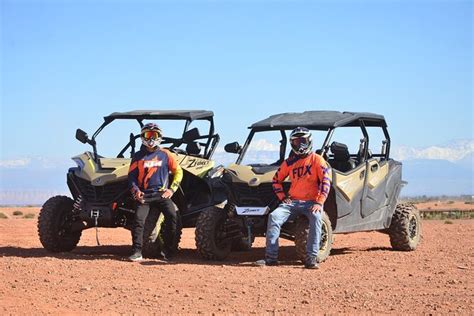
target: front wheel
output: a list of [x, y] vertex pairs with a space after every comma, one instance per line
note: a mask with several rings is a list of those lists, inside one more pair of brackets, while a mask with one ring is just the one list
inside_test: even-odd
[[195, 236], [196, 246], [199, 253], [204, 259], [213, 260], [224, 260], [230, 253], [232, 244], [232, 240], [226, 239], [225, 225], [226, 217], [226, 213], [221, 209], [216, 207], [212, 207], [201, 212], [196, 224]]
[[[333, 238], [333, 233], [331, 223], [329, 217], [325, 211], [322, 211], [321, 221], [321, 234], [320, 245], [317, 257], [317, 261], [320, 263], [326, 260], [330, 253], [332, 248]], [[306, 257], [306, 248], [309, 231], [309, 224], [308, 219], [304, 216], [299, 216], [296, 223], [295, 243], [298, 259], [305, 263]]]
[[38, 219], [38, 233], [40, 241], [44, 248], [52, 252], [65, 252], [73, 250], [77, 245], [80, 239], [83, 230], [76, 231], [72, 230], [73, 218], [73, 205], [74, 201], [70, 198], [65, 196], [54, 196], [45, 202], [40, 211]]
[[399, 204], [396, 208], [388, 231], [392, 248], [396, 250], [407, 251], [412, 251], [416, 249], [421, 239], [421, 218], [419, 212], [414, 205], [408, 204]]

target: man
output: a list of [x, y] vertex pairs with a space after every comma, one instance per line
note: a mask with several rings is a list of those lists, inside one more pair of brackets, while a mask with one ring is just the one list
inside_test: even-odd
[[[331, 186], [331, 180], [330, 167], [322, 157], [312, 151], [312, 136], [309, 130], [303, 127], [298, 127], [290, 133], [290, 143], [292, 151], [288, 159], [283, 162], [273, 178], [273, 189], [281, 203], [269, 216], [266, 237], [266, 251], [265, 260], [258, 260], [257, 264], [270, 266], [278, 264], [278, 241], [281, 227], [289, 218], [293, 218], [299, 215], [305, 215], [309, 221], [309, 232], [306, 251], [305, 268], [312, 269], [318, 269], [317, 257], [321, 235], [321, 212]], [[288, 197], [284, 192], [282, 183], [289, 176], [291, 183]]]
[[[143, 145], [140, 150], [133, 156], [128, 175], [129, 185], [133, 196], [138, 203], [138, 205], [135, 216], [135, 221], [132, 230], [132, 255], [128, 258], [132, 261], [138, 261], [142, 260], [142, 250], [144, 225], [149, 212], [161, 211], [164, 215], [164, 248], [162, 252], [163, 257], [167, 260], [174, 250], [177, 220], [176, 207], [171, 199], [172, 195], [176, 192], [182, 179], [183, 172], [173, 155], [168, 151], [159, 147], [163, 137], [161, 129], [155, 123], [148, 123], [141, 128], [141, 138]], [[173, 175], [173, 180], [171, 184], [168, 184], [170, 171]]]

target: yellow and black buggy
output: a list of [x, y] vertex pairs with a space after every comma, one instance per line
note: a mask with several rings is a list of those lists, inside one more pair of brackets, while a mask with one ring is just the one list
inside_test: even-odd
[[[80, 142], [92, 145], [92, 152], [88, 151], [72, 158], [78, 166], [69, 169], [67, 173], [67, 182], [72, 198], [65, 196], [55, 196], [46, 201], [41, 209], [38, 221], [39, 238], [44, 248], [53, 252], [61, 252], [70, 251], [75, 248], [79, 241], [83, 230], [96, 227], [123, 227], [130, 230], [133, 220], [136, 206], [128, 187], [128, 171], [132, 155], [140, 145], [140, 135], [134, 135], [133, 131], [139, 131], [143, 125], [149, 122], [161, 123], [165, 121], [184, 125], [180, 137], [163, 137], [162, 147], [168, 148], [175, 156], [183, 171], [183, 179], [179, 189], [173, 196], [173, 200], [178, 208], [178, 223], [177, 238], [178, 244], [181, 234], [181, 228], [194, 227], [199, 214], [206, 208], [223, 202], [226, 198], [224, 190], [219, 179], [223, 169], [216, 167], [211, 158], [219, 141], [219, 136], [214, 129], [213, 112], [204, 110], [176, 111], [148, 110], [144, 111], [116, 112], [104, 117], [104, 121], [90, 138], [83, 130], [77, 128], [76, 137]], [[104, 157], [99, 154], [96, 139], [101, 132], [112, 124], [119, 124], [125, 121], [134, 128], [126, 131], [127, 138], [114, 140], [114, 144], [121, 142], [123, 147], [117, 150], [118, 154], [114, 157]], [[145, 224], [143, 256], [154, 257], [160, 253], [161, 241], [160, 235], [162, 220], [158, 220], [159, 213], [151, 212]], [[203, 126], [208, 130], [202, 135], [198, 128]]]
[[[224, 149], [228, 152], [238, 154], [236, 162], [227, 167], [223, 176], [223, 182], [227, 191], [227, 203], [224, 208], [210, 208], [201, 213], [196, 228], [196, 242], [199, 253], [206, 259], [225, 259], [232, 250], [249, 250], [256, 236], [265, 236], [268, 214], [277, 207], [278, 201], [272, 189], [272, 178], [278, 168], [288, 155], [287, 132], [301, 126], [313, 131], [313, 139], [323, 141], [315, 151], [324, 157], [332, 168], [332, 186], [324, 207], [322, 227], [322, 235], [318, 261], [322, 262], [330, 255], [334, 233], [347, 233], [365, 231], [380, 231], [389, 234], [392, 247], [398, 250], [414, 250], [418, 245], [421, 234], [421, 222], [418, 210], [412, 205], [398, 203], [400, 191], [406, 182], [402, 181], [402, 164], [390, 157], [390, 138], [384, 116], [370, 113], [363, 113], [328, 111], [308, 111], [300, 113], [284, 113], [271, 116], [250, 126], [250, 132], [243, 146], [236, 142], [227, 144]], [[298, 258], [304, 262], [308, 225], [306, 217], [301, 217], [286, 223], [282, 228], [280, 236], [295, 242]], [[290, 187], [286, 184], [285, 191]]]

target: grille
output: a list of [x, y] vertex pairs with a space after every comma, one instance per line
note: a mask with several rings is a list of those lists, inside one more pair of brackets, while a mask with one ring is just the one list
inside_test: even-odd
[[76, 186], [82, 196], [87, 202], [94, 203], [111, 203], [118, 197], [128, 190], [128, 181], [121, 181], [107, 184], [103, 186], [93, 186], [90, 182], [86, 180], [73, 175], [72, 180]]
[[268, 206], [277, 199], [273, 191], [271, 184], [262, 184], [256, 187], [251, 187], [246, 184], [233, 183], [231, 187], [232, 194], [234, 198], [236, 205], [241, 206]]

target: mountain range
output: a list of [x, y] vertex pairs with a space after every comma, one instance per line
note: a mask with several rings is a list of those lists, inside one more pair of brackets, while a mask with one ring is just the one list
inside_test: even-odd
[[[392, 148], [392, 157], [403, 162], [403, 179], [409, 182], [402, 192], [402, 196], [469, 195], [474, 195], [474, 139], [453, 141], [446, 144], [421, 148], [402, 146]], [[74, 162], [68, 158], [51, 158], [34, 156], [5, 160], [0, 160], [0, 204], [4, 205], [17, 204], [41, 204], [51, 196], [59, 194], [69, 195], [66, 183], [66, 173], [69, 167], [74, 166]], [[275, 147], [270, 144], [263, 142], [249, 149], [248, 155], [258, 155], [263, 160], [272, 160], [264, 157], [275, 157]], [[213, 156], [217, 164], [227, 165], [235, 161], [237, 155], [225, 153], [220, 147]]]

